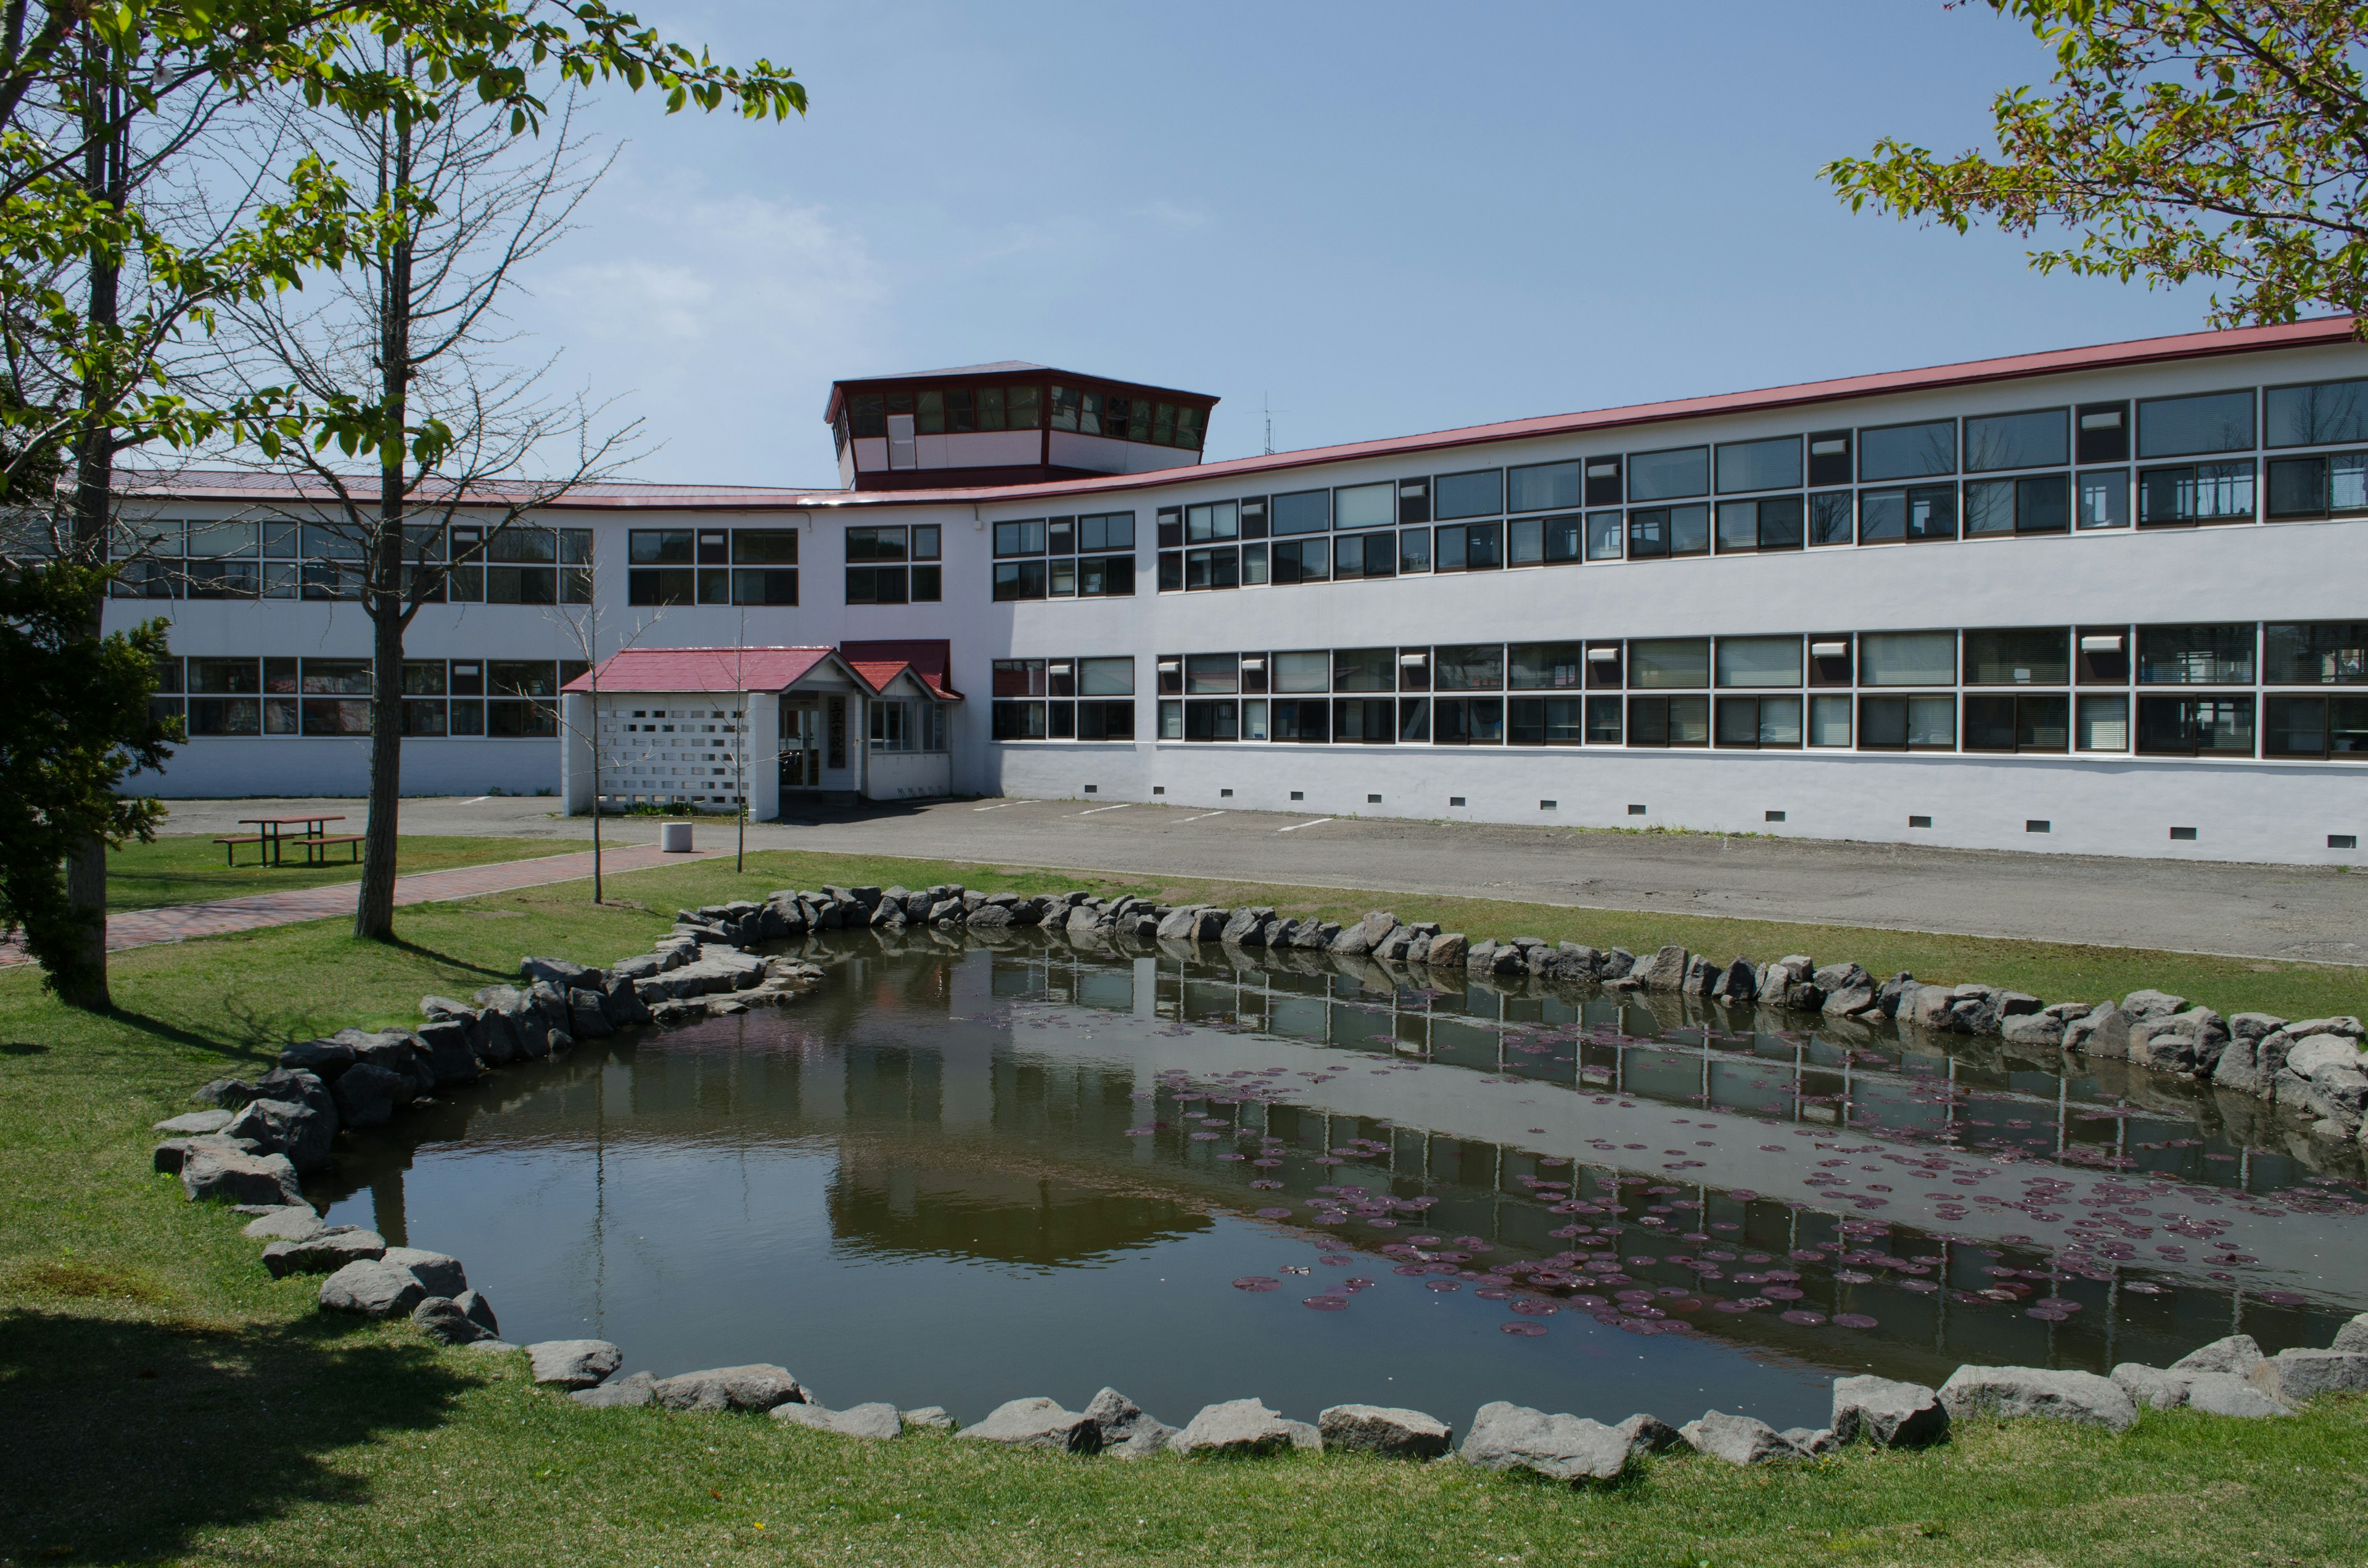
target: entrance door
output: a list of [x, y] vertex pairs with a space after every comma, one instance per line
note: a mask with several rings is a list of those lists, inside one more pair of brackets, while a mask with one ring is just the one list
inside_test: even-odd
[[781, 706], [780, 785], [782, 790], [808, 790], [820, 788], [824, 735], [823, 716], [814, 699], [784, 699]]

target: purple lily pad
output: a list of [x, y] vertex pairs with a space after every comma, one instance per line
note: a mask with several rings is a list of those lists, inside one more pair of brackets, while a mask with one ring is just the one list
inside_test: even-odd
[[1835, 1326], [1855, 1329], [1869, 1329], [1878, 1326], [1878, 1319], [1866, 1314], [1851, 1312], [1836, 1313], [1830, 1320]]
[[1251, 1292], [1266, 1292], [1280, 1289], [1281, 1281], [1273, 1278], [1261, 1276], [1251, 1276], [1236, 1278], [1232, 1282], [1235, 1289]]

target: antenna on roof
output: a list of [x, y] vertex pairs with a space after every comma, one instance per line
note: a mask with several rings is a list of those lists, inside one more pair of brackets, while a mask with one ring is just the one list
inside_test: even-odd
[[1272, 455], [1275, 451], [1272, 419], [1273, 412], [1270, 407], [1270, 393], [1262, 393], [1262, 412], [1264, 415], [1264, 455]]

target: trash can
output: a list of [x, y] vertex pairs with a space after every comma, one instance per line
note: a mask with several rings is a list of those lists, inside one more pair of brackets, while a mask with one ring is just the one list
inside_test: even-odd
[[688, 853], [693, 850], [693, 824], [687, 820], [662, 823], [660, 846], [663, 853]]

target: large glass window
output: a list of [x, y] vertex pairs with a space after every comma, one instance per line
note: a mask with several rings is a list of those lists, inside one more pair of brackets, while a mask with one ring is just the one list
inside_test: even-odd
[[1507, 473], [1508, 494], [1506, 510], [1515, 513], [1549, 511], [1577, 507], [1581, 503], [1580, 464], [1573, 461], [1509, 468]]
[[1722, 494], [1800, 487], [1802, 481], [1802, 441], [1798, 436], [1740, 443], [1724, 443], [1716, 449], [1716, 489]]
[[1717, 508], [1717, 548], [1721, 553], [1803, 549], [1805, 514], [1804, 498], [1797, 494], [1719, 503]]
[[1969, 481], [1964, 485], [1964, 528], [1966, 538], [2014, 534], [2062, 533], [2070, 530], [2070, 487], [2068, 476], [2059, 473], [2004, 480]]
[[1956, 699], [1945, 694], [1867, 696], [1860, 698], [1858, 748], [1869, 750], [1955, 750]]
[[2368, 697], [2311, 695], [2272, 695], [2267, 698], [2262, 740], [2264, 756], [2293, 757], [2325, 757], [2350, 760], [2368, 760]]
[[1705, 696], [1687, 697], [1631, 697], [1627, 702], [1625, 745], [1633, 747], [1679, 747], [1707, 746], [1710, 743], [1710, 699]]
[[1395, 700], [1388, 698], [1337, 699], [1334, 705], [1332, 739], [1338, 744], [1393, 744], [1396, 741]]
[[1576, 698], [1513, 698], [1507, 700], [1507, 744], [1510, 745], [1578, 745], [1583, 740], [1582, 699]]
[[1803, 640], [1796, 636], [1782, 637], [1720, 638], [1716, 645], [1717, 684], [1724, 687], [1798, 687], [1803, 684]]
[[2075, 748], [2083, 752], [2126, 753], [2129, 749], [2129, 699], [2125, 694], [2081, 694], [2078, 699]]
[[1437, 476], [1434, 481], [1433, 520], [1445, 520], [1496, 516], [1504, 510], [1504, 471], [1493, 469]]
[[2066, 465], [2069, 460], [2069, 411], [2065, 407], [2023, 413], [1967, 417], [1964, 428], [1964, 467], [1969, 472]]
[[1759, 749], [1801, 747], [1804, 739], [1802, 698], [1795, 696], [1755, 698], [1721, 697], [1716, 704], [1717, 745], [1726, 748]]
[[994, 525], [994, 555], [998, 558], [1040, 555], [1045, 552], [1046, 521], [1040, 518], [1000, 522]]
[[1502, 690], [1505, 683], [1505, 651], [1501, 644], [1446, 645], [1436, 648], [1431, 673], [1431, 689], [1440, 692]]
[[1298, 652], [1279, 652], [1272, 655], [1271, 689], [1276, 694], [1324, 693], [1329, 689], [1330, 654], [1324, 650]]
[[2263, 683], [2279, 685], [2328, 684], [2368, 684], [2368, 622], [2271, 623], [2265, 628]]
[[1710, 508], [1702, 504], [1634, 510], [1629, 513], [1628, 556], [1636, 560], [1707, 554], [1710, 548]]
[[1432, 744], [1441, 745], [1502, 744], [1504, 741], [1504, 699], [1500, 698], [1459, 698], [1439, 697], [1430, 699]]
[[1485, 523], [1442, 525], [1434, 530], [1435, 544], [1432, 569], [1437, 572], [1499, 570], [1503, 564], [1503, 524], [1492, 522]]
[[1585, 644], [1576, 642], [1513, 643], [1507, 650], [1508, 686], [1514, 690], [1554, 689], [1577, 689], [1585, 683]]
[[[1274, 495], [1271, 499], [1270, 527], [1273, 534], [1278, 537], [1326, 532], [1331, 527], [1330, 493], [1322, 489]], [[1233, 537], [1229, 522], [1227, 531], [1215, 537]], [[1225, 509], [1229, 518], [1231, 510], [1229, 505]], [[1188, 513], [1188, 531], [1191, 518]]]
[[1886, 542], [1951, 540], [1957, 538], [1957, 490], [1954, 484], [1860, 491], [1859, 541], [1861, 545]]
[[2123, 528], [2129, 525], [2129, 501], [2130, 477], [2127, 469], [2083, 472], [2078, 475], [2077, 526], [2082, 529]]
[[1617, 561], [1623, 557], [1625, 529], [1623, 515], [1617, 511], [1597, 511], [1585, 516], [1586, 558], [1589, 561]]
[[1001, 561], [994, 562], [992, 597], [996, 601], [1016, 601], [1045, 598], [1048, 595], [1049, 578], [1047, 563], [1043, 559]]
[[1279, 698], [1269, 702], [1269, 739], [1277, 743], [1326, 744], [1330, 740], [1330, 703], [1324, 699], [1293, 699]]
[[2138, 407], [2138, 457], [2145, 459], [2246, 450], [2254, 447], [2254, 392], [2245, 390], [2139, 401]]
[[1336, 650], [1332, 653], [1333, 689], [1343, 692], [1391, 692], [1396, 689], [1397, 650], [1393, 647]]
[[2070, 679], [2069, 631], [2066, 627], [2032, 629], [1969, 630], [1964, 633], [1964, 684], [1982, 686], [2018, 685], [2066, 685]]
[[1395, 484], [1384, 483], [1340, 488], [1333, 493], [1334, 527], [1345, 530], [1395, 527], [1396, 521]]
[[2067, 749], [2069, 728], [2069, 697], [2062, 693], [1967, 694], [1964, 699], [1963, 745], [1968, 751], [2061, 753]]
[[1045, 697], [1048, 690], [1047, 660], [994, 660], [991, 679], [991, 733], [996, 741], [1024, 741], [1048, 738]]
[[1645, 502], [1702, 496], [1709, 493], [1709, 454], [1707, 447], [1686, 448], [1627, 455], [1628, 499], [1632, 502]]
[[2137, 684], [2142, 685], [2251, 685], [2254, 678], [2255, 629], [2251, 624], [2143, 627], [2137, 629]]
[[1633, 688], [1648, 689], [1705, 687], [1710, 685], [1711, 665], [1709, 639], [1632, 640], [1628, 644], [1628, 685]]
[[2268, 464], [2266, 512], [2272, 518], [2311, 518], [2358, 514], [2368, 509], [2368, 451], [2356, 450], [2297, 458], [2273, 459]]
[[1405, 529], [1399, 535], [1399, 571], [1401, 574], [1417, 574], [1430, 572], [1432, 562], [1432, 531], [1428, 527]]
[[1330, 575], [1328, 564], [1329, 540], [1325, 539], [1301, 539], [1276, 541], [1271, 547], [1271, 581], [1278, 585], [1326, 581]]
[[1397, 537], [1394, 532], [1382, 531], [1361, 534], [1336, 535], [1332, 540], [1334, 578], [1339, 581], [1395, 576], [1397, 566]]
[[1956, 678], [1956, 636], [1952, 631], [1869, 632], [1859, 637], [1860, 681], [1864, 686], [1954, 685]]
[[2355, 380], [2267, 389], [2264, 396], [2264, 445], [2273, 448], [2340, 444], [2368, 440], [2368, 381]]
[[2142, 695], [2137, 698], [2137, 750], [2143, 754], [2249, 756], [2254, 755], [2254, 699], [2251, 695], [2217, 694], [2187, 696]]
[[1861, 482], [1901, 480], [1953, 473], [1956, 470], [1956, 425], [1952, 419], [1859, 429], [1859, 477]]
[[2251, 520], [2254, 514], [2255, 468], [2250, 459], [2242, 461], [2196, 464], [2139, 471], [2139, 525], [2153, 526]]
[[1807, 744], [1814, 747], [1847, 748], [1852, 745], [1851, 699], [1848, 695], [1823, 695], [1810, 697], [1808, 706]]
[[1135, 689], [1134, 659], [1131, 656], [1085, 658], [1078, 661], [1078, 694], [1083, 697], [1133, 696]]
[[1812, 494], [1808, 498], [1808, 542], [1814, 546], [1850, 545], [1854, 540], [1854, 493], [1847, 490]]

